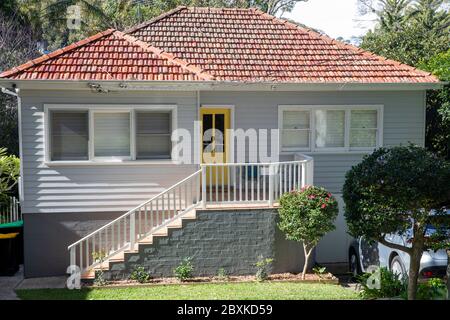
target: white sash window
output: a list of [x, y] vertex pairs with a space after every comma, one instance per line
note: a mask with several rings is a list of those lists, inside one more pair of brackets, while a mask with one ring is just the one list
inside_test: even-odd
[[382, 145], [382, 132], [383, 106], [279, 106], [279, 117], [280, 139], [281, 153], [302, 151], [317, 152], [326, 151], [330, 152], [355, 151], [370, 151]]
[[116, 105], [110, 106], [104, 105], [45, 105], [46, 149], [46, 161], [51, 163], [80, 162], [120, 162], [126, 160], [170, 160], [172, 149], [171, 133], [176, 129], [176, 115], [177, 107], [165, 105], [133, 106]]

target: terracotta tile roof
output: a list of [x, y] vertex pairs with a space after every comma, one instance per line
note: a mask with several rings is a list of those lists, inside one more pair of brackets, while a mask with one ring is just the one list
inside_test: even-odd
[[188, 67], [185, 62], [180, 62], [167, 54], [161, 55], [160, 50], [121, 32], [110, 29], [64, 48], [30, 61], [9, 71], [4, 72], [0, 76], [8, 78], [18, 79], [73, 80], [207, 80], [211, 78], [207, 75], [201, 75], [200, 71], [193, 67]]
[[275, 18], [255, 9], [230, 9], [180, 7], [124, 32], [109, 30], [3, 73], [0, 77], [19, 79], [99, 79], [176, 80], [206, 80], [229, 81], [267, 82], [327, 83], [419, 83], [438, 82], [437, 78], [427, 73], [394, 61], [383, 58], [280, 19]]

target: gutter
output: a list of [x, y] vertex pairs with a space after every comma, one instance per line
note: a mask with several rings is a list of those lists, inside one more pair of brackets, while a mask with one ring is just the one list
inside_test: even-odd
[[271, 82], [248, 82], [226, 81], [151, 81], [129, 80], [130, 81], [107, 80], [19, 80], [0, 78], [0, 85], [7, 87], [17, 86], [18, 88], [30, 90], [43, 90], [47, 89], [58, 90], [85, 90], [95, 92], [92, 88], [99, 86], [109, 93], [129, 91], [204, 91], [309, 91], [385, 91], [420, 90], [441, 89], [448, 82], [435, 82], [419, 83], [415, 82], [401, 83], [363, 83], [349, 82], [341, 83], [293, 82], [289, 83]]
[[[0, 86], [2, 94], [3, 93], [9, 95], [14, 96], [18, 98], [18, 96], [19, 98], [18, 93], [16, 93], [4, 87], [2, 87]], [[18, 90], [20, 89], [15, 89]]]

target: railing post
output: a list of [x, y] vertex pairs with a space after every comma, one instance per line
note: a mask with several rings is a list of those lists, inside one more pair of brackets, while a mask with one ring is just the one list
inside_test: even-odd
[[206, 191], [206, 167], [205, 165], [201, 165], [202, 183], [201, 182], [202, 194], [202, 208], [205, 209], [206, 209], [206, 196], [207, 198]]
[[307, 162], [306, 167], [307, 165], [306, 176], [306, 184], [311, 185], [315, 184], [314, 183], [314, 161], [312, 158]]
[[135, 242], [135, 212], [133, 212], [130, 216], [130, 250], [134, 250]]
[[306, 167], [308, 163], [309, 162], [302, 162], [301, 165], [301, 186], [302, 188], [306, 186], [307, 182], [306, 171], [307, 173]]
[[272, 207], [273, 207], [274, 197], [274, 171], [273, 164], [269, 164], [269, 206]]
[[74, 246], [70, 248], [70, 266], [76, 265], [76, 246]]

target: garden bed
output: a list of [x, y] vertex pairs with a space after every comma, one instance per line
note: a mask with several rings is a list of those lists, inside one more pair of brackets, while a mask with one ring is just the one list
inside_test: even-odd
[[[188, 280], [182, 282], [174, 277], [153, 278], [144, 283], [140, 283], [136, 281], [127, 279], [128, 280], [116, 280], [108, 281], [106, 285], [100, 287], [119, 287], [164, 285], [185, 284], [198, 284], [219, 283], [217, 284], [226, 283], [241, 283], [258, 282], [255, 276], [250, 275], [248, 276], [235, 276], [219, 277], [215, 276], [207, 277], [194, 277]], [[338, 284], [338, 279], [330, 273], [324, 274], [319, 276], [315, 274], [307, 274], [304, 281], [302, 279], [301, 274], [285, 273], [279, 274], [270, 274], [265, 282], [288, 282], [311, 283]], [[101, 286], [96, 286], [92, 281], [83, 283], [84, 288], [94, 287], [98, 288]]]

